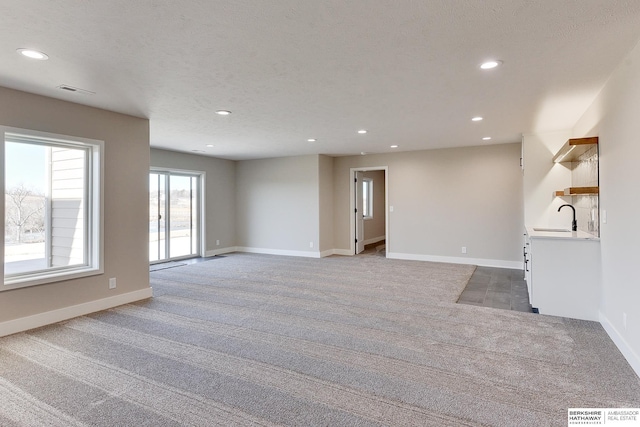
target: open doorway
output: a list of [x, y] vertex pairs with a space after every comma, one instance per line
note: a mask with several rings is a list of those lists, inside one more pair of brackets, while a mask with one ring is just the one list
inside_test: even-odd
[[351, 168], [351, 200], [350, 204], [351, 220], [350, 234], [351, 240], [351, 253], [357, 255], [363, 253], [385, 256], [389, 246], [387, 204], [388, 206], [388, 173], [386, 165], [381, 167]]

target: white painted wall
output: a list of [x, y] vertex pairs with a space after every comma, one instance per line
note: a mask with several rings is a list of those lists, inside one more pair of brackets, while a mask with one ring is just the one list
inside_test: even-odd
[[[638, 261], [640, 257], [640, 229], [638, 221], [640, 209], [640, 169], [639, 164], [640, 150], [640, 45], [637, 45], [612, 75], [594, 102], [574, 127], [573, 137], [599, 135], [600, 163], [600, 199], [601, 219], [606, 211], [607, 223], [601, 223], [602, 285], [601, 322], [636, 371], [640, 376], [640, 311], [637, 306], [640, 299], [640, 288], [638, 276]], [[627, 317], [625, 326], [623, 318], [625, 313]]]
[[564, 209], [560, 212], [556, 212], [562, 204], [571, 203], [571, 197], [554, 197], [553, 193], [558, 190], [562, 190], [571, 185], [571, 170], [564, 164], [555, 163], [551, 160], [555, 154], [571, 136], [571, 131], [564, 131], [533, 134], [524, 134], [523, 139], [523, 155], [524, 167], [523, 180], [524, 210], [525, 226], [533, 226], [560, 228], [570, 228], [572, 219], [570, 209]]
[[[389, 206], [394, 208], [394, 212], [389, 212], [389, 239], [386, 250], [393, 256], [415, 259], [428, 259], [522, 268], [523, 213], [522, 176], [520, 165], [521, 143], [362, 156], [339, 157], [334, 160], [334, 241], [337, 250], [350, 250], [349, 168], [388, 166], [388, 188]], [[461, 254], [462, 245], [467, 247], [467, 254]]]
[[[304, 156], [256, 160], [238, 161], [236, 169], [237, 201], [237, 218], [236, 227], [237, 243], [241, 250], [307, 256], [319, 256], [319, 155]], [[309, 246], [313, 241], [313, 249]]]
[[[235, 161], [155, 149], [151, 149], [151, 167], [204, 172], [206, 176], [205, 189], [205, 209], [206, 251], [208, 255], [225, 252], [232, 250], [237, 246], [236, 237], [236, 178], [235, 173], [236, 165]], [[217, 240], [220, 244], [216, 245]]]

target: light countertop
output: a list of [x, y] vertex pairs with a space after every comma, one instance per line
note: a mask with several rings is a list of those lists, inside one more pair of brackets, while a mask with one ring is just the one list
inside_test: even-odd
[[568, 240], [589, 240], [598, 241], [601, 239], [596, 236], [580, 230], [576, 231], [563, 232], [561, 231], [535, 231], [534, 228], [545, 228], [543, 227], [531, 227], [527, 226], [526, 229], [527, 235], [531, 238], [559, 239]]

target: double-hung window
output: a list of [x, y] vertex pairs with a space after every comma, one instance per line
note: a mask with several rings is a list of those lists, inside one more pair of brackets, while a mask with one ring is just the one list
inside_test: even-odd
[[4, 175], [0, 181], [5, 194], [3, 211], [4, 217], [3, 269], [4, 283], [0, 291], [102, 273], [102, 202], [101, 179], [104, 143], [100, 141], [12, 128], [0, 127]]

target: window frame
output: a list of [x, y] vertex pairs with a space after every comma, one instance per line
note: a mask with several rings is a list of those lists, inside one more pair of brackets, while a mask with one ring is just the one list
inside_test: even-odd
[[[5, 232], [2, 233], [0, 248], [0, 274], [3, 278], [3, 284], [0, 288], [0, 292], [20, 288], [103, 274], [104, 270], [104, 178], [104, 141], [5, 126], [0, 126], [0, 164], [5, 165], [5, 143], [7, 139], [19, 142], [32, 143], [46, 146], [80, 148], [87, 150], [87, 156], [85, 160], [86, 172], [84, 178], [86, 185], [84, 196], [87, 220], [85, 227], [84, 252], [85, 263], [78, 265], [27, 272], [5, 277]], [[5, 230], [5, 197], [0, 203], [0, 220]], [[0, 174], [0, 189], [6, 192], [6, 167], [4, 172]]]

